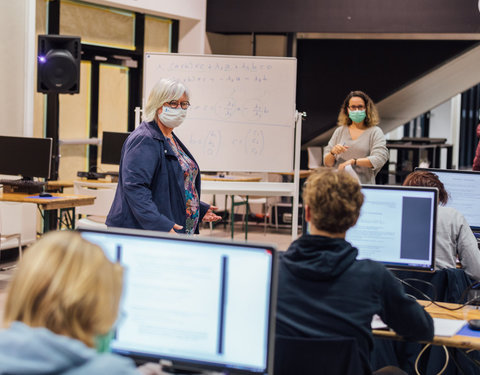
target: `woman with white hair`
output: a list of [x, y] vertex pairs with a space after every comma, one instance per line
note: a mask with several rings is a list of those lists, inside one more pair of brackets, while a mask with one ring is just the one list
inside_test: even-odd
[[198, 164], [185, 146], [172, 131], [185, 120], [189, 106], [190, 93], [184, 84], [176, 80], [164, 78], [157, 82], [150, 93], [144, 113], [144, 121], [126, 140], [122, 150], [119, 174], [119, 180], [115, 198], [106, 221], [107, 226], [144, 229], [191, 234], [198, 233], [199, 221], [215, 221], [222, 218], [213, 212], [214, 207], [200, 201], [200, 170]]

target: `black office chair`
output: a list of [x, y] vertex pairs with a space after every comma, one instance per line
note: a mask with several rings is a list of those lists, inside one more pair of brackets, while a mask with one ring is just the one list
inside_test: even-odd
[[275, 344], [274, 375], [291, 375], [295, 374], [308, 375], [359, 375], [368, 373], [368, 370], [363, 369], [357, 342], [354, 338], [341, 337], [323, 338], [297, 338], [277, 336]]
[[[419, 299], [427, 299], [422, 293], [439, 302], [462, 303], [466, 302], [468, 296], [464, 292], [473, 282], [465, 273], [463, 269], [452, 269], [439, 270], [433, 273], [429, 273], [410, 271], [393, 271], [396, 277], [407, 282], [410, 286], [404, 285], [405, 292]], [[374, 349], [371, 356], [371, 363], [373, 370], [388, 365], [396, 365], [408, 373], [415, 373], [414, 366], [415, 361], [424, 345], [418, 343], [406, 342], [374, 338]], [[449, 375], [477, 373], [478, 369], [472, 360], [480, 360], [480, 355], [476, 353], [466, 353], [460, 349], [449, 348], [450, 361], [443, 375]], [[419, 363], [419, 368], [422, 375], [436, 374], [445, 364], [445, 353], [443, 347], [432, 347], [429, 352], [425, 353]], [[414, 281], [413, 279], [421, 280], [425, 282]], [[431, 283], [431, 286], [425, 283]]]

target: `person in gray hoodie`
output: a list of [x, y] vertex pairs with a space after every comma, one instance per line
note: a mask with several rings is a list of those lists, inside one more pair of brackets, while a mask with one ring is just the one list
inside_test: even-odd
[[[50, 232], [27, 250], [10, 284], [4, 314], [4, 330], [0, 331], [0, 374], [21, 374], [25, 375], [56, 374], [72, 375], [83, 374], [113, 374], [138, 375], [149, 372], [150, 366], [140, 373], [132, 360], [108, 352], [112, 328], [116, 320], [122, 291], [123, 269], [120, 265], [110, 262], [99, 247], [83, 239], [77, 232]], [[154, 369], [160, 373], [160, 369]]]
[[[374, 315], [378, 314], [386, 324], [407, 340], [432, 340], [434, 331], [432, 318], [414, 299], [406, 295], [400, 282], [381, 264], [371, 260], [356, 260], [359, 251], [345, 240], [346, 231], [356, 224], [364, 198], [358, 181], [346, 172], [327, 169], [322, 169], [308, 178], [303, 193], [306, 221], [309, 225], [309, 234], [304, 235], [292, 243], [286, 252], [279, 257], [279, 271], [276, 328], [276, 335], [292, 337], [317, 338], [339, 336], [356, 338], [363, 366], [357, 374], [372, 374], [369, 358], [373, 345], [371, 322]], [[405, 374], [402, 370], [389, 366], [374, 373], [398, 373]]]

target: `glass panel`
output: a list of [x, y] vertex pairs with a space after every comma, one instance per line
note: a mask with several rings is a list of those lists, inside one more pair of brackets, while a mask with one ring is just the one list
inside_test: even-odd
[[[91, 63], [87, 61], [81, 61], [80, 84], [80, 93], [72, 95], [59, 95], [59, 136], [60, 140], [78, 139], [89, 139], [90, 91]], [[60, 145], [60, 151], [59, 180], [75, 180], [77, 177], [77, 171], [86, 171], [88, 167], [87, 150], [87, 145]]]
[[79, 35], [82, 39], [82, 43], [108, 46], [113, 47], [134, 50], [134, 37], [135, 15], [131, 12], [105, 7], [91, 5], [86, 3], [68, 0], [62, 0], [60, 8], [60, 28], [61, 34], [68, 35]]
[[145, 35], [144, 50], [147, 52], [170, 52], [171, 48], [170, 43], [170, 39], [172, 21], [157, 17], [145, 16]]
[[[128, 78], [129, 68], [114, 65], [101, 64], [99, 72], [99, 113], [98, 136], [101, 139], [103, 131], [124, 132], [128, 131]], [[98, 171], [118, 171], [118, 166], [109, 164], [107, 165], [100, 163], [101, 149], [99, 147], [97, 165], [99, 166]]]

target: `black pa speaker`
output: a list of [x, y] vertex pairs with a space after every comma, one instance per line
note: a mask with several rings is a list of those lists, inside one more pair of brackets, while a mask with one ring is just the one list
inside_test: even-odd
[[57, 35], [38, 35], [38, 42], [37, 79], [37, 91], [44, 93], [79, 93], [79, 88], [81, 50], [81, 42], [80, 37]]

